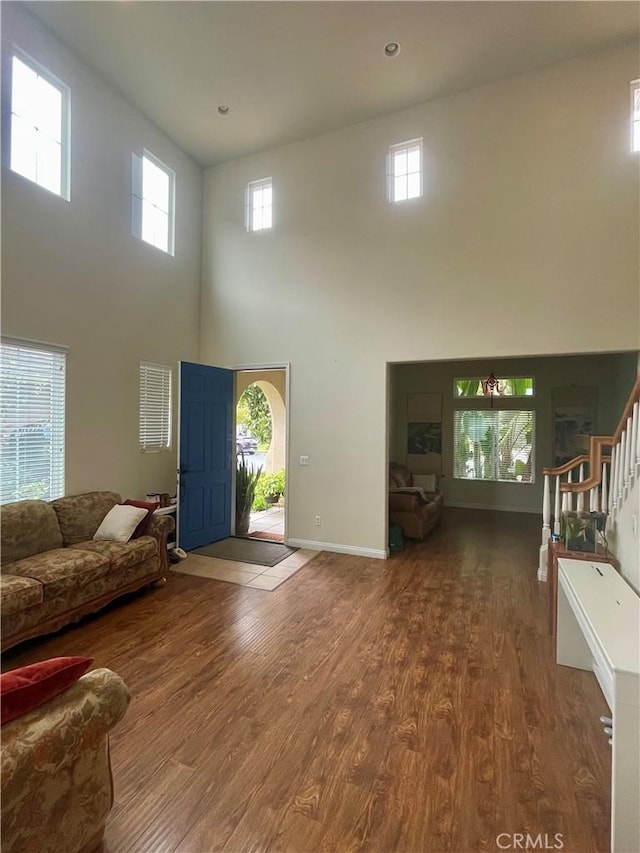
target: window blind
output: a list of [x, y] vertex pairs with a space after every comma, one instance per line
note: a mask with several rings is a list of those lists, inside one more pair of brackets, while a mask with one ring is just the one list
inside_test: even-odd
[[171, 397], [172, 371], [170, 367], [141, 361], [140, 368], [140, 415], [139, 436], [140, 450], [146, 452], [168, 450], [171, 446]]
[[64, 457], [66, 352], [26, 342], [3, 340], [0, 346], [0, 377], [1, 391], [0, 426], [0, 503], [29, 499], [51, 500], [64, 495]]
[[534, 483], [534, 452], [535, 440], [533, 411], [496, 410], [459, 410], [454, 412], [454, 478], [465, 479]]

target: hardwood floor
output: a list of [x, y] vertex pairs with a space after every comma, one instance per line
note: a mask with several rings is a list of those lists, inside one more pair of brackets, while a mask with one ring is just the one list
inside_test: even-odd
[[542, 834], [549, 850], [560, 832], [565, 853], [609, 850], [610, 749], [597, 718], [608, 710], [593, 674], [556, 666], [548, 630], [546, 587], [536, 581], [539, 520], [534, 516], [447, 509], [441, 526], [422, 544], [414, 544], [385, 562], [323, 553], [272, 593], [174, 573], [165, 586], [136, 596], [48, 640], [35, 642], [4, 654], [4, 669], [56, 655], [86, 654], [122, 675], [134, 695], [128, 714], [112, 735], [112, 756], [116, 798], [104, 845], [104, 853], [286, 853], [368, 851], [372, 853], [473, 853], [513, 848], [504, 833]]

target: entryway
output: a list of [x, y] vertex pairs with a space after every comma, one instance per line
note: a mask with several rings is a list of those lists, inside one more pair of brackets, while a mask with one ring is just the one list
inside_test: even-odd
[[245, 370], [236, 372], [236, 440], [237, 460], [239, 465], [243, 463], [254, 471], [262, 470], [255, 488], [255, 497], [251, 508], [248, 533], [249, 537], [283, 542], [285, 537], [286, 447], [286, 370], [282, 368]]

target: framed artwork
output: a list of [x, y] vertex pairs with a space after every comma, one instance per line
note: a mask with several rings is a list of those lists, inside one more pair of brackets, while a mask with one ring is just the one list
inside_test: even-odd
[[595, 434], [597, 417], [597, 388], [585, 388], [572, 386], [565, 388], [557, 388], [552, 390], [553, 414], [553, 466], [560, 466], [580, 455], [588, 453], [590, 435]]
[[407, 465], [412, 472], [419, 473], [442, 473], [442, 397], [440, 393], [425, 392], [421, 393], [407, 394]]

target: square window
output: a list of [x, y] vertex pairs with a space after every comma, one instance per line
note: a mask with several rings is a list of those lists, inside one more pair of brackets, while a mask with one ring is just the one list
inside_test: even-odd
[[143, 157], [133, 154], [132, 187], [132, 231], [134, 235], [164, 252], [173, 255], [174, 251], [175, 211], [175, 173], [147, 151], [143, 151]]
[[390, 147], [387, 160], [388, 166], [387, 182], [388, 190], [388, 200], [394, 203], [420, 197], [422, 193], [422, 139], [418, 139], [396, 144]]
[[246, 199], [245, 203], [246, 213], [246, 227], [249, 232], [272, 228], [272, 178], [266, 178], [261, 180], [249, 183], [246, 192]]
[[12, 57], [10, 169], [18, 174], [59, 196], [69, 200], [69, 88], [47, 71], [25, 56], [16, 54]]

